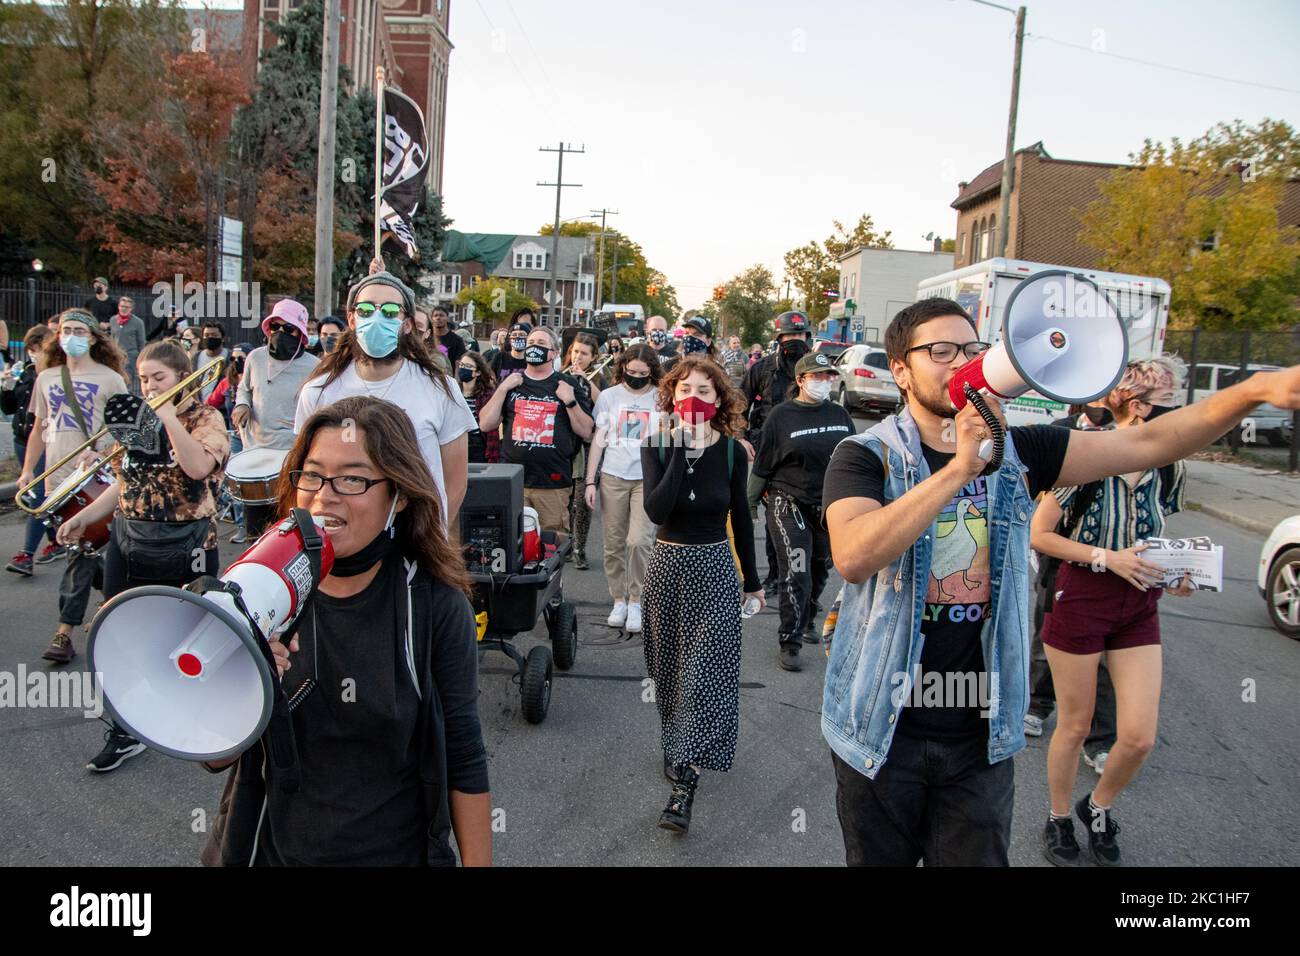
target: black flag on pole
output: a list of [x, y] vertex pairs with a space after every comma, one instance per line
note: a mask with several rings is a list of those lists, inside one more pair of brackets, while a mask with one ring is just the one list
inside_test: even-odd
[[384, 88], [384, 159], [380, 211], [382, 226], [401, 242], [410, 258], [417, 258], [414, 222], [425, 181], [429, 159], [423, 115], [418, 105], [399, 91]]

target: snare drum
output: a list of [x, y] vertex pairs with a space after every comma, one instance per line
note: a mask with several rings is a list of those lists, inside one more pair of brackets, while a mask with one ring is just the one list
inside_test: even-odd
[[263, 505], [272, 504], [276, 502], [275, 486], [278, 481], [282, 466], [288, 454], [288, 449], [252, 448], [231, 456], [225, 470], [225, 484], [232, 498], [244, 505]]
[[[44, 520], [48, 527], [56, 528], [84, 509], [113, 484], [112, 474], [101, 471], [86, 473], [75, 469], [66, 479], [47, 496]], [[112, 517], [111, 513], [98, 522], [85, 528], [79, 543], [74, 549], [84, 554], [91, 554], [105, 545], [109, 539]]]

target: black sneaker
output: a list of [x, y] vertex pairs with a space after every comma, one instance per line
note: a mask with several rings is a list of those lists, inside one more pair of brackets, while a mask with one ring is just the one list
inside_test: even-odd
[[781, 645], [778, 659], [778, 663], [781, 668], [788, 671], [799, 671], [802, 669], [799, 659], [799, 645]]
[[146, 745], [114, 726], [105, 732], [105, 747], [85, 766], [90, 770], [98, 772], [107, 772], [115, 769], [128, 759], [138, 755], [146, 749]]
[[699, 779], [699, 774], [688, 765], [677, 769], [678, 778], [672, 789], [669, 801], [659, 820], [658, 827], [677, 833], [685, 834], [689, 828], [693, 799]]
[[816, 629], [814, 619], [810, 618], [805, 627], [802, 639], [805, 644], [819, 644], [821, 639]]
[[1043, 852], [1048, 861], [1057, 866], [1074, 866], [1079, 862], [1080, 848], [1073, 831], [1073, 821], [1068, 817], [1059, 820], [1049, 816], [1043, 832]]
[[1089, 840], [1089, 849], [1092, 859], [1100, 866], [1121, 866], [1121, 855], [1115, 837], [1121, 830], [1111, 811], [1096, 809], [1092, 809], [1089, 805], [1091, 794], [1087, 794], [1078, 801], [1075, 807], [1076, 814], [1087, 829]]
[[574, 560], [574, 568], [577, 570], [588, 570], [590, 566], [585, 550], [575, 552]]

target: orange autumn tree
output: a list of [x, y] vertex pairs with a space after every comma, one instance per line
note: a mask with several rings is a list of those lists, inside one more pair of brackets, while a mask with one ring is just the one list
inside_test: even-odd
[[127, 281], [167, 281], [178, 273], [192, 280], [207, 276], [207, 239], [209, 218], [220, 215], [221, 179], [225, 166], [231, 122], [235, 110], [248, 100], [248, 91], [234, 59], [203, 52], [186, 52], [166, 58], [166, 71], [156, 113], [139, 129], [109, 127], [96, 136], [105, 168], [102, 173], [87, 171], [93, 218], [83, 225], [83, 235], [99, 236], [102, 247], [116, 256], [118, 274]]

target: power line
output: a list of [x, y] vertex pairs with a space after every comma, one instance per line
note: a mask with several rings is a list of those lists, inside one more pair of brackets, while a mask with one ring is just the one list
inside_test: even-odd
[[1039, 34], [1025, 33], [1026, 38], [1045, 41], [1089, 53], [1106, 56], [1146, 66], [1203, 78], [1274, 91], [1300, 95], [1300, 89], [1295, 89], [1267, 84], [1164, 64], [1101, 50]]
[[544, 63], [534, 47], [528, 34], [518, 16], [510, 0], [506, 0], [506, 5], [529, 49], [538, 65], [539, 70], [551, 96], [553, 106], [559, 107], [559, 98], [545, 68]]
[[[542, 106], [543, 100], [527, 75], [521, 68], [513, 56], [504, 40], [504, 32], [499, 32], [480, 0], [475, 0], [477, 6], [488, 25], [493, 38], [500, 36], [502, 40], [502, 50], [507, 56], [511, 64], [532, 95], [536, 103]], [[555, 104], [553, 100], [549, 105], [550, 113], [554, 115]]]

